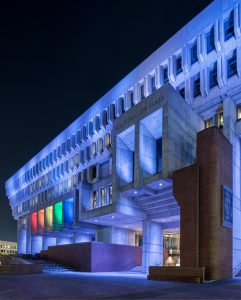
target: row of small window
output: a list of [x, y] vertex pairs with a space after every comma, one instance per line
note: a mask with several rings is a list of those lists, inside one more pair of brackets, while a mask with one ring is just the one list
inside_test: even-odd
[[[85, 149], [80, 151], [79, 155], [80, 156], [76, 155], [72, 158], [70, 158], [69, 162], [67, 161], [61, 165], [62, 166], [56, 168], [56, 172], [60, 174], [66, 172], [69, 168], [73, 170], [74, 166], [79, 165], [79, 163], [83, 164], [91, 159], [91, 157], [95, 157], [98, 153], [103, 153], [104, 149], [110, 150], [111, 146], [111, 137], [110, 133], [106, 133], [104, 141], [103, 138], [99, 138], [97, 142], [92, 142], [91, 146], [87, 146]], [[19, 185], [20, 183], [21, 182], [27, 182], [31, 180], [36, 176], [38, 176], [39, 172], [34, 171], [36, 167], [33, 167], [33, 168], [26, 172], [25, 176], [19, 178]], [[51, 152], [48, 157], [50, 157], [49, 162], [51, 163], [47, 166], [51, 166], [53, 165], [52, 154]], [[40, 166], [42, 162], [40, 162], [35, 166]], [[45, 183], [43, 179], [44, 175], [40, 181], [40, 186], [41, 184], [41, 180]], [[57, 162], [57, 159], [53, 161]], [[27, 173], [27, 178], [26, 176]], [[29, 175], [32, 174], [31, 176]]]
[[[222, 111], [216, 114], [217, 118], [214, 116], [210, 118], [205, 121], [205, 128], [209, 128], [215, 126], [216, 126], [222, 129], [224, 124], [223, 121], [223, 113]], [[240, 105], [238, 106], [237, 106], [236, 110], [236, 114], [237, 120], [241, 120], [241, 105]]]
[[0, 245], [0, 248], [4, 248], [5, 250], [5, 248], [10, 249], [17, 249], [17, 246], [5, 245]]
[[211, 127], [216, 126], [221, 129], [223, 129], [224, 123], [223, 115], [223, 111], [218, 112], [215, 116], [214, 116], [210, 118], [205, 121], [205, 127], [206, 129]]
[[112, 185], [109, 185], [108, 188], [104, 187], [100, 188], [100, 190], [96, 190], [92, 191], [91, 200], [91, 205], [88, 207], [84, 209], [88, 210], [92, 210], [101, 207], [111, 204], [112, 204]]
[[57, 197], [62, 195], [67, 192], [71, 191], [74, 187], [75, 188], [80, 179], [80, 172], [79, 174], [72, 176], [67, 179], [44, 191], [35, 196], [28, 201], [26, 201], [16, 207], [16, 211], [14, 211], [18, 214], [25, 212], [30, 208], [32, 208], [45, 203]]
[[15, 254], [17, 250], [13, 251], [14, 250], [0, 250], [1, 253], [14, 254]]
[[[237, 57], [236, 50], [234, 50], [227, 60], [227, 78], [231, 78], [233, 76], [237, 74]], [[215, 62], [209, 69], [209, 87], [210, 89], [218, 85], [218, 77], [217, 66], [217, 62]], [[193, 94], [194, 98], [199, 96], [201, 93], [200, 74], [197, 74], [193, 79]], [[185, 98], [185, 89], [183, 85], [179, 88], [179, 92], [182, 97]]]

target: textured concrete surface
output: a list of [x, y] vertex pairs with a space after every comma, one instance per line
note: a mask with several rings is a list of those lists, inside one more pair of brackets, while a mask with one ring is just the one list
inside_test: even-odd
[[88, 273], [70, 273], [49, 274], [6, 276], [0, 276], [0, 300], [5, 300], [12, 299], [17, 300], [22, 299], [26, 300], [31, 299], [61, 300], [74, 299], [149, 299], [186, 299], [184, 300], [203, 299], [228, 300], [241, 299], [241, 278], [204, 284], [194, 284], [148, 281], [146, 280], [144, 275], [131, 274], [97, 273], [92, 274]]

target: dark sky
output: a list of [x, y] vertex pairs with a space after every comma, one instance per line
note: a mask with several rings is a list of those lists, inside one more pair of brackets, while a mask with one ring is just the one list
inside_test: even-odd
[[100, 97], [104, 94], [170, 37], [212, 1], [174, 0], [170, 1], [154, 0], [118, 0], [40, 1], [0, 1], [0, 114], [0, 239], [16, 240], [17, 236], [16, 222], [13, 220], [4, 187], [5, 180], [21, 167]]

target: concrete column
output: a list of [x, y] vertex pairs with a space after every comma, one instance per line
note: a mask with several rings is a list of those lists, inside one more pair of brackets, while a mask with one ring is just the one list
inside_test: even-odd
[[26, 218], [26, 252], [27, 254], [31, 254], [32, 253], [31, 248], [32, 248], [31, 245], [31, 219], [29, 214]]
[[37, 236], [32, 236], [31, 243], [31, 253], [33, 254], [40, 253], [43, 248], [42, 249], [43, 245], [43, 237], [41, 236], [39, 236], [35, 235]]
[[43, 250], [47, 250], [49, 246], [56, 246], [56, 237], [46, 236], [44, 236], [43, 239], [43, 243], [42, 248]]
[[143, 234], [142, 255], [142, 271], [144, 272], [148, 272], [149, 266], [163, 265], [163, 232], [161, 224], [156, 223], [148, 220], [144, 220], [146, 221], [143, 221]]
[[18, 221], [18, 253], [23, 254], [27, 253], [26, 252], [27, 233], [26, 223], [25, 225], [21, 223], [21, 219], [19, 220]]

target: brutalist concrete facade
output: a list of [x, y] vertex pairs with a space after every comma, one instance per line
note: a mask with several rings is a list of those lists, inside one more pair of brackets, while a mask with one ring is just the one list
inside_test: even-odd
[[[194, 227], [190, 239], [182, 236], [182, 218], [180, 226], [180, 199], [174, 195], [175, 172], [190, 167], [194, 177], [190, 179], [190, 183], [196, 178], [195, 167], [191, 167], [197, 163], [197, 134], [210, 127], [216, 127], [230, 144], [232, 153], [232, 182], [223, 188], [223, 196], [219, 193], [215, 194], [216, 200], [223, 208], [222, 212], [217, 209], [216, 214], [222, 214], [222, 225], [229, 234], [227, 239], [223, 235], [223, 242], [229, 245], [226, 252], [229, 260], [232, 256], [232, 271], [234, 275], [241, 267], [240, 139], [241, 133], [241, 65], [241, 24], [240, 1], [216, 0], [203, 11], [122, 80], [11, 177], [6, 183], [6, 192], [9, 199], [14, 218], [18, 220], [18, 253], [37, 253], [51, 246], [96, 241], [107, 243], [142, 246], [142, 269], [147, 272], [150, 265], [169, 265], [182, 266], [186, 253], [180, 252], [179, 242], [172, 237], [181, 233], [181, 250], [185, 239], [188, 246], [193, 246], [192, 236], [200, 229]], [[231, 276], [230, 271], [207, 272], [208, 279]], [[206, 251], [218, 256], [219, 243], [214, 251], [210, 244], [213, 240], [210, 235], [207, 245]], [[200, 255], [189, 250], [192, 255], [189, 261], [196, 261]], [[197, 212], [193, 217], [194, 224], [201, 224], [196, 218], [202, 218]], [[219, 183], [214, 172], [215, 188], [219, 190]], [[199, 266], [208, 268], [209, 263], [204, 262]], [[199, 192], [202, 193], [202, 184], [198, 183]], [[163, 251], [168, 259], [163, 262]], [[230, 233], [232, 237], [232, 246], [229, 241]], [[222, 162], [215, 160], [217, 164]]]

